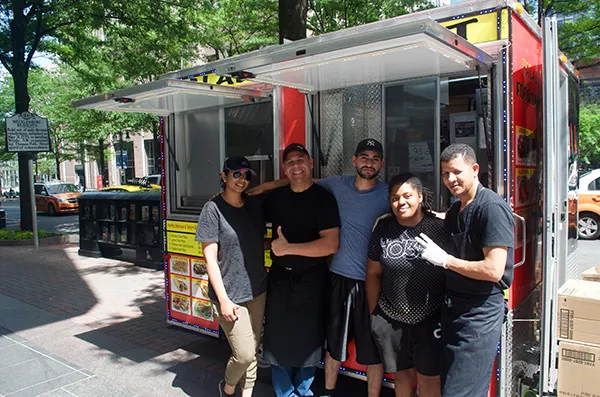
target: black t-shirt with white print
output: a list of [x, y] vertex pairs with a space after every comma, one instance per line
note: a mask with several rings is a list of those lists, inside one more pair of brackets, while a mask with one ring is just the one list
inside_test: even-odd
[[413, 239], [421, 233], [426, 234], [442, 248], [448, 249], [452, 246], [449, 232], [445, 229], [443, 220], [427, 213], [423, 218], [420, 223], [413, 227], [406, 227], [399, 224], [393, 215], [379, 220], [375, 227], [370, 239], [368, 256], [371, 260], [380, 262], [382, 267], [382, 274], [381, 281], [382, 285], [381, 294], [378, 304], [382, 311], [392, 319], [409, 324], [418, 324], [435, 312], [442, 304], [445, 291], [445, 269], [433, 265], [421, 257], [422, 247]]

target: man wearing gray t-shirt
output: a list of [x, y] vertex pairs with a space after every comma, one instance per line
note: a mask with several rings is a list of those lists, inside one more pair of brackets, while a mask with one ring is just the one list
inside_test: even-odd
[[[341, 222], [339, 247], [330, 266], [329, 307], [326, 318], [327, 346], [325, 361], [325, 396], [330, 396], [335, 388], [340, 364], [347, 359], [347, 344], [354, 338], [356, 347], [356, 362], [367, 366], [368, 396], [373, 397], [379, 396], [383, 378], [383, 369], [376, 346], [371, 335], [370, 318], [366, 297], [365, 287], [368, 244], [373, 226], [379, 217], [390, 211], [388, 198], [387, 185], [378, 181], [377, 177], [384, 164], [383, 157], [383, 149], [381, 143], [373, 139], [366, 139], [358, 143], [352, 163], [356, 170], [356, 176], [334, 176], [318, 180], [317, 183], [333, 194], [338, 203]], [[283, 180], [268, 182], [251, 191], [250, 194], [258, 194], [288, 184], [287, 180]]]

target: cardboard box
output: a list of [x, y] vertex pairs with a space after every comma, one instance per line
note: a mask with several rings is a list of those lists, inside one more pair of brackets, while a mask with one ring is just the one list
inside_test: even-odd
[[582, 273], [582, 279], [587, 281], [600, 282], [600, 266], [590, 268]]
[[586, 343], [600, 344], [600, 285], [595, 282], [580, 280], [569, 280], [558, 290], [558, 302], [557, 313], [558, 317], [557, 326], [557, 337], [561, 340], [568, 340]]
[[582, 344], [573, 342], [561, 341], [559, 345], [558, 380], [558, 397], [600, 397], [600, 346]]

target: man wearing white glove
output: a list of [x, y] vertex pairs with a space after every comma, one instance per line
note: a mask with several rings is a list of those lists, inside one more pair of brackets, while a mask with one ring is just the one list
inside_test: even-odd
[[446, 215], [445, 224], [452, 234], [456, 256], [448, 254], [426, 235], [422, 234], [417, 240], [423, 248], [421, 256], [433, 264], [449, 270], [446, 275], [446, 297], [442, 315], [442, 337], [444, 345], [442, 372], [442, 396], [447, 397], [484, 397], [488, 395], [488, 390], [505, 312], [504, 292], [510, 285], [513, 278], [513, 267], [514, 223], [511, 209], [498, 194], [489, 189], [483, 188], [478, 179], [479, 166], [472, 148], [464, 144], [452, 144], [441, 153], [441, 164], [443, 181], [452, 194], [461, 199], [451, 206]]

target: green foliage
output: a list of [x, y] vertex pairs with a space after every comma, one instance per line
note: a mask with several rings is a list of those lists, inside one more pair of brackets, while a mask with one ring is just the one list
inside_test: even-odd
[[[14, 230], [10, 229], [0, 229], [0, 240], [28, 240], [33, 239], [33, 232], [31, 231], [22, 230], [18, 229]], [[59, 234], [47, 232], [39, 229], [38, 234], [38, 238], [43, 238], [54, 237], [59, 236]]]
[[593, 165], [595, 167], [600, 167], [600, 105], [596, 103], [581, 104], [579, 117], [580, 125], [580, 147], [581, 158], [583, 162]]
[[309, 0], [308, 27], [315, 34], [320, 34], [390, 18], [433, 7], [432, 1], [424, 0], [403, 0], [399, 1], [389, 0]]
[[212, 48], [216, 51], [217, 58], [228, 57], [258, 49], [265, 46], [278, 43], [278, 0], [206, 0], [199, 3], [201, 8], [198, 14], [197, 28], [200, 35], [199, 44]]
[[543, 17], [559, 16], [560, 17], [568, 16], [573, 18], [564, 22], [559, 28], [558, 34], [559, 38], [559, 47], [567, 56], [572, 62], [587, 61], [600, 57], [600, 47], [598, 44], [600, 37], [600, 5], [598, 1], [582, 0], [530, 0], [525, 2], [526, 8], [530, 14], [536, 16], [540, 25]]

